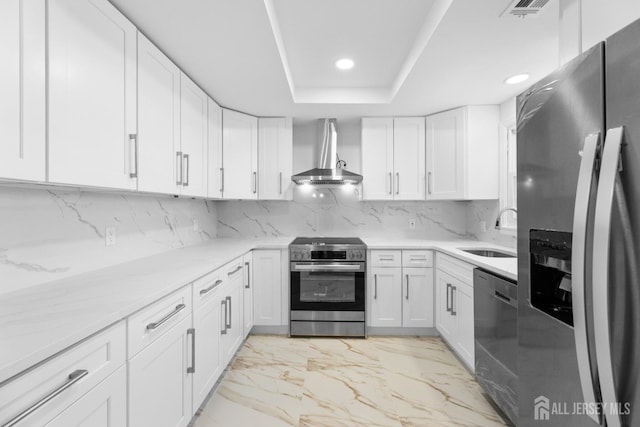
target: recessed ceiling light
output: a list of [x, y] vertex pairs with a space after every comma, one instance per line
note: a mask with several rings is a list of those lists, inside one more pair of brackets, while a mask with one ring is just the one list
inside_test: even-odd
[[354, 64], [354, 60], [347, 58], [343, 58], [338, 60], [335, 64], [337, 68], [343, 70], [347, 70], [353, 68]]
[[519, 74], [512, 76], [503, 81], [507, 84], [513, 85], [516, 84], [523, 82], [529, 79], [529, 74], [523, 73], [524, 74]]

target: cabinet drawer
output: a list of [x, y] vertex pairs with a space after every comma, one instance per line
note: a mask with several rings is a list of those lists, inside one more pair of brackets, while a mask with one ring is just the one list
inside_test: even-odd
[[192, 311], [192, 302], [191, 298], [192, 286], [188, 285], [177, 291], [146, 307], [130, 316], [127, 322], [128, 338], [128, 358], [132, 357], [147, 346], [152, 343], [183, 319], [190, 316]]
[[437, 268], [459, 279], [469, 286], [473, 286], [473, 271], [475, 266], [445, 254], [437, 253], [436, 264]]
[[93, 336], [11, 381], [0, 389], [0, 426], [33, 407], [57, 391], [64, 390], [26, 417], [20, 425], [41, 425], [54, 417], [68, 407], [116, 370], [126, 362], [126, 322], [122, 321]]
[[433, 267], [433, 252], [426, 250], [402, 250], [402, 267]]
[[401, 267], [401, 250], [371, 250], [371, 256], [370, 263], [371, 267]]
[[193, 311], [197, 310], [201, 306], [212, 299], [216, 293], [220, 290], [225, 282], [222, 274], [222, 270], [218, 269], [210, 273], [195, 281], [192, 286], [193, 290]]

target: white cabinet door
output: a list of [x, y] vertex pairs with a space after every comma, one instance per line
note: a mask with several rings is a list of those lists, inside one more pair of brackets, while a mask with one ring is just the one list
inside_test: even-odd
[[292, 171], [292, 118], [258, 118], [258, 198], [264, 200], [292, 200], [292, 183], [291, 179]]
[[242, 258], [230, 264], [226, 272], [228, 279], [227, 283], [224, 288], [224, 295], [223, 316], [224, 324], [222, 329], [223, 365], [226, 366], [231, 360], [233, 356], [242, 343], [244, 338], [243, 327], [244, 321], [243, 308], [244, 268]]
[[250, 332], [254, 324], [253, 315], [254, 312], [253, 308], [254, 302], [254, 277], [252, 268], [253, 262], [251, 251], [243, 256], [243, 260], [244, 268], [243, 272], [244, 276], [243, 285], [243, 338], [246, 338]]
[[222, 190], [222, 180], [223, 157], [222, 136], [222, 108], [210, 98], [208, 100], [208, 160], [208, 178], [207, 193], [209, 198], [221, 199], [223, 195]]
[[180, 69], [142, 34], [138, 32], [138, 133], [137, 137], [138, 149], [138, 190], [170, 194], [180, 194], [175, 172], [177, 158], [176, 154], [180, 149]]
[[434, 309], [434, 287], [433, 268], [403, 268], [403, 296], [402, 323], [403, 327], [434, 327], [433, 317]]
[[425, 200], [425, 194], [426, 177], [425, 170], [425, 120], [422, 116], [417, 118], [394, 118], [394, 150], [393, 154], [394, 168], [394, 187], [393, 191], [395, 200]]
[[0, 178], [40, 181], [45, 180], [45, 1], [41, 0], [3, 0], [0, 4], [0, 55], [2, 62], [0, 69]]
[[257, 199], [257, 118], [249, 115], [229, 110], [223, 108], [223, 178], [224, 182], [223, 189], [223, 195], [225, 199]]
[[119, 427], [127, 425], [127, 371], [124, 365], [102, 382], [49, 422], [41, 425], [48, 427]]
[[131, 177], [135, 170], [135, 145], [129, 135], [136, 135], [136, 28], [106, 0], [50, 0], [48, 4], [48, 18], [49, 100], [48, 111], [49, 137], [48, 142], [49, 178], [50, 182], [124, 189], [136, 189], [136, 179]]
[[393, 153], [394, 139], [392, 118], [362, 118], [362, 135], [361, 140], [362, 158], [363, 188], [363, 198], [367, 200], [392, 200], [394, 196], [393, 188], [394, 178], [393, 161], [394, 163]]
[[453, 290], [453, 311], [457, 320], [457, 331], [455, 347], [462, 358], [467, 364], [469, 368], [473, 371], [475, 366], [475, 350], [473, 289], [460, 281]]
[[436, 327], [440, 334], [454, 347], [457, 330], [457, 325], [455, 317], [451, 313], [451, 289], [457, 281], [456, 279], [441, 270], [436, 270], [436, 296], [437, 300], [436, 307]]
[[462, 200], [497, 199], [499, 186], [499, 108], [495, 105], [471, 105], [431, 115], [426, 118], [427, 128], [427, 200]]
[[253, 250], [253, 286], [254, 298], [257, 303], [254, 306], [254, 324], [264, 326], [279, 326], [285, 323], [282, 318], [282, 277], [281, 254], [281, 250]]
[[426, 118], [427, 168], [427, 199], [464, 199], [464, 126], [464, 109], [455, 109], [433, 115]]
[[183, 73], [181, 73], [181, 104], [180, 108], [181, 124], [181, 154], [182, 158], [181, 169], [181, 194], [191, 196], [198, 196], [207, 197], [207, 151], [208, 137], [207, 133], [208, 121], [208, 95]]
[[222, 327], [221, 314], [221, 294], [216, 290], [217, 295], [212, 295], [210, 299], [193, 313], [193, 324], [195, 331], [195, 356], [196, 368], [193, 377], [193, 405], [192, 412], [195, 413], [205, 400], [211, 390], [220, 376], [224, 368], [222, 355], [222, 348], [220, 340]]
[[168, 331], [159, 339], [129, 360], [129, 427], [180, 427], [187, 426], [192, 416], [192, 374], [187, 372], [192, 362], [191, 347], [187, 332], [191, 325], [191, 315]]
[[369, 315], [370, 317], [369, 326], [378, 327], [398, 327], [402, 326], [402, 287], [401, 268], [383, 268], [375, 267], [370, 269], [369, 277], [368, 281], [369, 285], [368, 293], [369, 297]]

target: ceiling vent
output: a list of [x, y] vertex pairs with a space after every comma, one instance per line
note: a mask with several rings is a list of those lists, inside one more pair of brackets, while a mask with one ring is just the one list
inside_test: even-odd
[[520, 17], [535, 16], [542, 10], [549, 0], [511, 0], [507, 8], [502, 12], [501, 17], [508, 15]]

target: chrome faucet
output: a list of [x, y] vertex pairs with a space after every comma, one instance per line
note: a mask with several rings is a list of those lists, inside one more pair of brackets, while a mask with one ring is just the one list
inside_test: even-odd
[[504, 213], [508, 211], [512, 211], [517, 215], [517, 208], [507, 207], [500, 210], [496, 218], [495, 225], [495, 229], [501, 230], [501, 217]]

